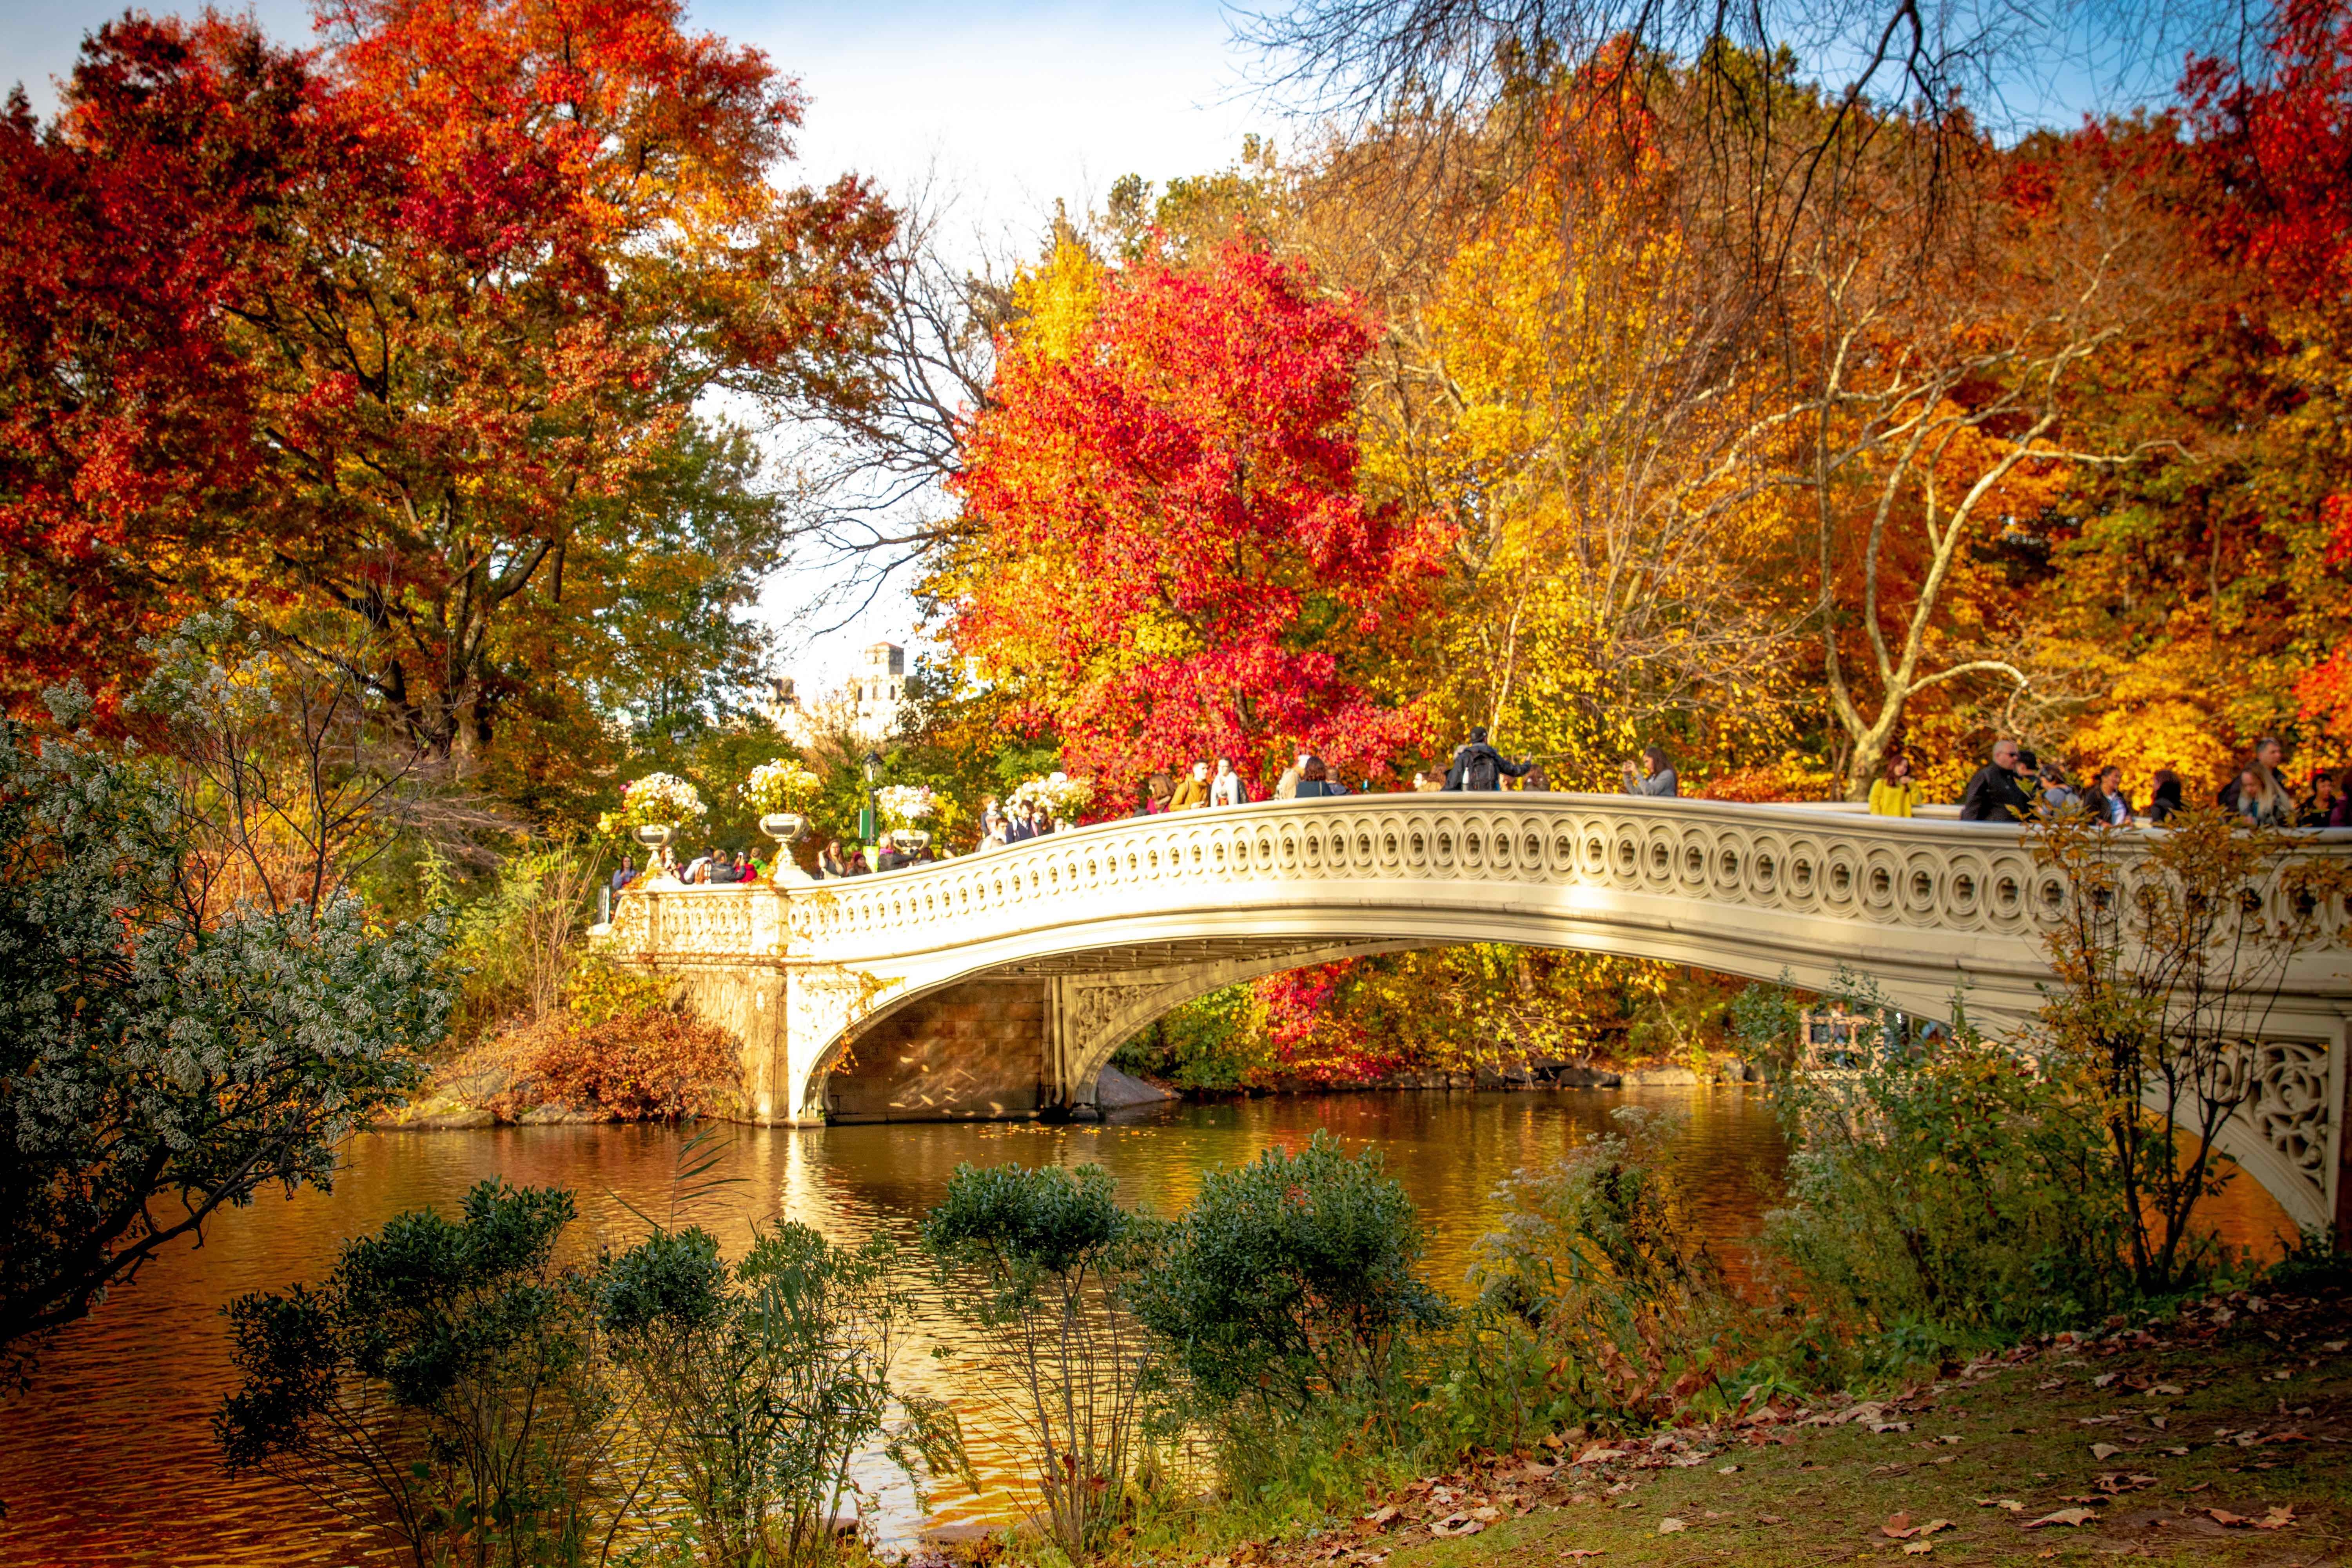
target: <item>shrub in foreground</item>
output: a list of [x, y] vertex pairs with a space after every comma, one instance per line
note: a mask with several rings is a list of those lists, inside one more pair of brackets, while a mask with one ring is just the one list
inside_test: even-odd
[[1449, 1322], [1453, 1310], [1417, 1272], [1424, 1244], [1416, 1210], [1375, 1149], [1350, 1157], [1328, 1134], [1319, 1132], [1296, 1154], [1276, 1147], [1246, 1166], [1207, 1173], [1190, 1208], [1171, 1226], [1157, 1264], [1135, 1281], [1137, 1316], [1165, 1341], [1191, 1387], [1213, 1404], [1248, 1403], [1263, 1416], [1296, 1417], [1331, 1394], [1392, 1385], [1402, 1372], [1400, 1354], [1411, 1334]]
[[845, 1250], [794, 1225], [761, 1232], [742, 1261], [729, 1266], [708, 1233], [656, 1229], [638, 1246], [584, 1264], [558, 1262], [558, 1244], [575, 1210], [571, 1194], [490, 1182], [467, 1194], [459, 1218], [413, 1211], [348, 1244], [322, 1286], [246, 1296], [229, 1308], [241, 1385], [215, 1415], [215, 1435], [231, 1470], [261, 1469], [298, 1484], [420, 1568], [463, 1563], [485, 1565], [699, 1563], [716, 1568], [796, 1568], [838, 1555], [830, 1522], [852, 1489], [851, 1458], [875, 1444], [910, 1468], [919, 1453], [940, 1474], [961, 1468], [952, 1421], [938, 1405], [895, 1397], [887, 1378], [912, 1307], [887, 1243]]
[[887, 1373], [907, 1332], [914, 1307], [894, 1245], [880, 1237], [856, 1249], [835, 1247], [808, 1227], [787, 1224], [760, 1232], [745, 1258], [730, 1267], [706, 1231], [660, 1231], [609, 1262], [598, 1291], [614, 1361], [639, 1401], [640, 1425], [655, 1458], [653, 1511], [674, 1500], [692, 1518], [705, 1562], [726, 1568], [806, 1563], [831, 1552], [831, 1522], [852, 1492], [851, 1460], [877, 1439], [911, 1472], [918, 1454], [939, 1474], [962, 1468], [952, 1415], [937, 1403], [893, 1396]]
[[1127, 1307], [1126, 1287], [1148, 1258], [1157, 1228], [1122, 1209], [1102, 1167], [1030, 1169], [1006, 1164], [987, 1168], [959, 1166], [942, 1200], [923, 1219], [921, 1237], [943, 1278], [950, 1302], [983, 1333], [1013, 1386], [1004, 1399], [1028, 1442], [1039, 1499], [1035, 1522], [1045, 1535], [1074, 1561], [1094, 1552], [1130, 1510], [1130, 1487], [1145, 1457], [1143, 1425], [1152, 1356], [1148, 1336]]
[[1878, 1356], [1932, 1359], [1946, 1350], [2007, 1342], [2025, 1333], [2080, 1326], [2108, 1313], [2132, 1290], [2125, 1249], [2126, 1221], [2105, 1168], [2100, 1126], [2053, 1079], [2018, 1054], [1963, 1029], [1931, 1044], [1883, 1041], [1856, 1054], [1857, 1066], [1840, 1075], [1797, 1075], [1781, 1092], [1792, 1144], [1786, 1204], [1768, 1215], [1765, 1241], [1807, 1310], [1840, 1323]]
[[1467, 1439], [1511, 1443], [1532, 1440], [1553, 1425], [1597, 1419], [1635, 1427], [1664, 1417], [1730, 1371], [1746, 1352], [1749, 1312], [1727, 1286], [1718, 1263], [1695, 1236], [1667, 1155], [1672, 1124], [1655, 1113], [1628, 1107], [1616, 1112], [1617, 1131], [1587, 1141], [1548, 1169], [1517, 1171], [1500, 1185], [1501, 1224], [1476, 1244], [1470, 1280], [1479, 1296], [1447, 1388]]
[[493, 1180], [468, 1193], [457, 1221], [425, 1210], [397, 1215], [376, 1235], [351, 1240], [322, 1287], [244, 1296], [228, 1308], [241, 1385], [215, 1415], [215, 1436], [232, 1471], [258, 1468], [302, 1486], [404, 1552], [420, 1568], [453, 1562], [522, 1563], [582, 1560], [589, 1552], [614, 1404], [597, 1355], [593, 1282], [583, 1270], [554, 1262], [555, 1243], [575, 1211], [568, 1192], [508, 1188]]

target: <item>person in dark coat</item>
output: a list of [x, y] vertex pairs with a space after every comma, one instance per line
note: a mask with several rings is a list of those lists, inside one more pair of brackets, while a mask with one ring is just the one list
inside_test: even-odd
[[2185, 809], [2182, 792], [2182, 784], [2177, 773], [2169, 769], [2158, 769], [2153, 777], [2152, 794], [2147, 814], [2151, 825], [2161, 825]]
[[1344, 785], [1329, 779], [1328, 767], [1321, 758], [1309, 755], [1300, 769], [1300, 776], [1294, 799], [1307, 799], [1341, 796], [1349, 793]]
[[2005, 738], [1996, 741], [1989, 762], [1971, 778], [1961, 796], [1959, 816], [1963, 821], [2011, 823], [2025, 820], [2032, 812], [2033, 801], [2019, 780], [2020, 750], [2014, 742]]
[[2340, 803], [2336, 775], [2323, 770], [2314, 774], [2310, 796], [2301, 810], [2296, 825], [2308, 828], [2323, 828], [2331, 826]]
[[1468, 742], [1455, 750], [1447, 775], [1444, 788], [1458, 791], [1500, 791], [1503, 777], [1521, 777], [1534, 765], [1531, 762], [1510, 762], [1488, 742], [1486, 727], [1473, 727]]

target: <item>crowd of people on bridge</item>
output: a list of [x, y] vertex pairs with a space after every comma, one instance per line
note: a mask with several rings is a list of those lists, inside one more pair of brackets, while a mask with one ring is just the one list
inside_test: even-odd
[[[2150, 798], [2140, 807], [2126, 793], [2122, 769], [2109, 764], [2085, 773], [2079, 785], [2057, 762], [2044, 762], [2012, 738], [1997, 739], [1987, 761], [1970, 778], [1958, 803], [1961, 821], [2012, 824], [2038, 817], [2086, 816], [2119, 826], [2160, 826], [2187, 808], [2183, 783], [2176, 770], [2160, 768], [2152, 776]], [[2251, 755], [2216, 792], [2213, 804], [2251, 826], [2317, 829], [2352, 827], [2352, 766], [2313, 771], [2306, 790], [2298, 795], [2289, 782], [2284, 744], [2276, 737], [2263, 737]], [[1872, 791], [1871, 810], [1878, 815], [1912, 816], [1920, 800], [1908, 757], [1893, 756]]]
[[[2042, 761], [2013, 738], [2001, 737], [1956, 802], [1959, 821], [2000, 824], [2062, 816], [2089, 816], [2120, 826], [2161, 826], [2186, 807], [2183, 781], [2173, 769], [2158, 770], [2144, 805], [2129, 798], [2120, 767], [2102, 766], [2076, 781], [2061, 763]], [[2284, 746], [2276, 737], [2265, 737], [2216, 794], [2215, 804], [2254, 826], [2352, 828], [2352, 766], [2315, 771], [2301, 795], [2290, 788]], [[1508, 756], [1491, 742], [1486, 727], [1473, 727], [1441, 776], [1416, 772], [1409, 787], [1415, 792], [1547, 791], [1551, 788], [1540, 758]], [[1157, 770], [1138, 785], [1132, 816], [1244, 806], [1254, 799], [1247, 782], [1228, 757], [1193, 761], [1178, 775]], [[811, 874], [820, 881], [885, 873], [940, 859], [924, 834], [916, 844], [885, 834], [871, 845], [825, 839], [817, 845]], [[758, 853], [713, 848], [679, 867], [665, 846], [646, 870], [691, 886], [766, 882], [772, 865]], [[1068, 827], [1035, 800], [1001, 803], [992, 795], [982, 800], [976, 854], [1006, 848]], [[1344, 780], [1317, 753], [1300, 751], [1283, 771], [1267, 796], [1273, 800], [1328, 799], [1374, 792], [1371, 779]], [[1868, 810], [1874, 815], [1909, 817], [1929, 805], [1911, 756], [1899, 750], [1891, 754], [1869, 790]], [[1678, 775], [1665, 750], [1652, 744], [1621, 764], [1622, 792], [1636, 797], [1664, 798], [1680, 795]], [[635, 859], [626, 857], [610, 881], [614, 894], [640, 880]]]

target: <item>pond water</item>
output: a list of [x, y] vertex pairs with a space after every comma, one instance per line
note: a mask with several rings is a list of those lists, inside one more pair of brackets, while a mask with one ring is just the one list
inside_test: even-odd
[[[215, 1222], [203, 1248], [168, 1254], [53, 1346], [32, 1394], [0, 1407], [0, 1564], [121, 1564], [351, 1562], [357, 1553], [310, 1498], [261, 1478], [226, 1479], [216, 1465], [208, 1420], [231, 1382], [222, 1305], [237, 1295], [323, 1276], [340, 1242], [406, 1208], [453, 1205], [483, 1177], [572, 1189], [582, 1210], [566, 1245], [582, 1253], [635, 1241], [644, 1226], [629, 1210], [665, 1213], [683, 1133], [663, 1128], [593, 1126], [364, 1135], [353, 1141], [332, 1194], [269, 1195]], [[1429, 1277], [1458, 1289], [1475, 1239], [1491, 1226], [1495, 1183], [1516, 1168], [1546, 1163], [1628, 1103], [1675, 1112], [1685, 1121], [1675, 1153], [1696, 1200], [1694, 1219], [1737, 1278], [1747, 1273], [1743, 1247], [1778, 1187], [1785, 1153], [1768, 1105], [1748, 1090], [1656, 1089], [1609, 1091], [1366, 1093], [1168, 1107], [1104, 1126], [883, 1125], [802, 1130], [725, 1128], [721, 1171], [739, 1179], [695, 1214], [739, 1252], [755, 1222], [783, 1217], [846, 1242], [880, 1231], [908, 1237], [960, 1163], [1101, 1163], [1114, 1174], [1124, 1200], [1171, 1215], [1187, 1205], [1202, 1173], [1327, 1130], [1351, 1146], [1378, 1145], [1417, 1204], [1430, 1232]], [[918, 1342], [898, 1368], [903, 1384], [956, 1400], [992, 1489], [936, 1497], [930, 1524], [992, 1523], [1011, 1519], [1013, 1503], [986, 1463], [989, 1440], [1002, 1429], [996, 1409]], [[908, 1541], [923, 1525], [908, 1489], [879, 1470], [864, 1478], [879, 1492], [885, 1540]], [[925, 1300], [918, 1338], [955, 1348], [957, 1326], [937, 1300]], [[2226, 1227], [2257, 1240], [2264, 1234], [2260, 1208], [2237, 1201]]]

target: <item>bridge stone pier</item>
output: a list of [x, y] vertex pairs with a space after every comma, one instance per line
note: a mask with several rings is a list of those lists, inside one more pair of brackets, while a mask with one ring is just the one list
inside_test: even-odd
[[[1485, 941], [1654, 959], [1822, 991], [1865, 976], [1890, 1005], [1921, 1018], [1949, 1018], [1957, 997], [1977, 1026], [1997, 1035], [2034, 1016], [2050, 976], [2040, 925], [2064, 903], [2057, 875], [2035, 866], [2020, 829], [1927, 819], [1876, 818], [1831, 808], [1551, 794], [1367, 795], [1194, 811], [1109, 823], [918, 869], [807, 886], [632, 889], [592, 940], [614, 959], [673, 975], [693, 1005], [741, 1041], [740, 1116], [760, 1123], [1014, 1118], [1087, 1113], [1101, 1068], [1122, 1041], [1181, 1003], [1237, 981], [1351, 955]], [[2352, 1144], [2344, 1136], [2352, 970], [2345, 909], [2317, 910], [2319, 935], [2295, 953], [2246, 1058], [2254, 1083], [2222, 1145], [2300, 1223], [2352, 1228]], [[2305, 853], [2352, 857], [2352, 835], [2327, 835]]]

